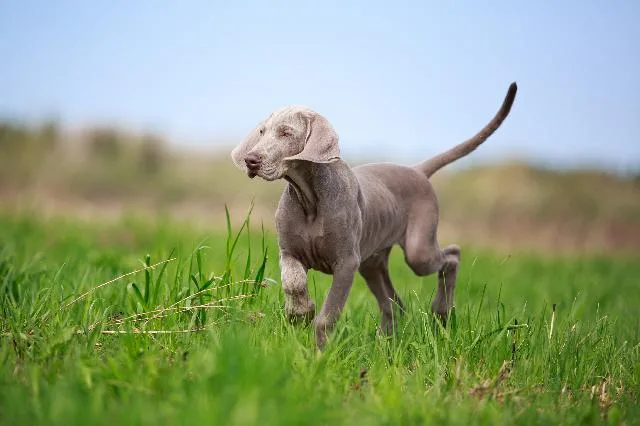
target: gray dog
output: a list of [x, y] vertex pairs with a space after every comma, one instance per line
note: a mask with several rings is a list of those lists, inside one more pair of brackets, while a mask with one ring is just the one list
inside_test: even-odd
[[334, 276], [324, 305], [314, 320], [316, 344], [322, 350], [346, 302], [356, 271], [360, 272], [377, 301], [381, 312], [381, 330], [388, 334], [394, 327], [394, 303], [404, 312], [403, 303], [393, 287], [388, 270], [389, 253], [394, 244], [401, 245], [407, 265], [420, 277], [438, 272], [438, 290], [431, 309], [445, 323], [453, 304], [454, 291], [461, 252], [457, 244], [440, 249], [437, 238], [439, 211], [437, 198], [429, 179], [436, 171], [471, 152], [496, 131], [507, 116], [515, 99], [517, 88], [515, 81], [510, 86], [501, 107], [493, 119], [474, 137], [437, 156], [411, 167], [387, 163], [367, 164], [351, 168], [340, 157], [337, 134], [327, 119], [310, 109], [294, 106], [280, 109], [261, 122], [231, 154], [234, 163], [252, 178], [259, 176], [268, 181], [284, 178], [287, 182], [276, 212], [276, 225], [279, 238], [281, 277], [285, 298], [285, 310], [290, 319], [310, 321], [314, 317], [315, 306], [308, 293], [307, 272], [311, 268]]

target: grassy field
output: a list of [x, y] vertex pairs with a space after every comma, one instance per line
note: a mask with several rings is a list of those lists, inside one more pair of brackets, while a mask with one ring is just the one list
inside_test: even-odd
[[[0, 211], [34, 210], [47, 214], [88, 217], [94, 220], [110, 220], [130, 211], [145, 212], [153, 217], [158, 211], [177, 220], [187, 220], [215, 228], [225, 223], [223, 204], [229, 206], [235, 226], [241, 223], [248, 201], [255, 201], [253, 217], [257, 224], [262, 219], [267, 227], [273, 229], [274, 211], [285, 184], [284, 180], [272, 182], [249, 178], [233, 164], [229, 154], [238, 141], [213, 141], [208, 147], [188, 148], [178, 141], [165, 140], [159, 135], [141, 133], [117, 127], [90, 127], [81, 131], [68, 129], [55, 122], [34, 123], [11, 120], [0, 116]], [[640, 166], [616, 173], [595, 169], [557, 169], [519, 159], [490, 164], [470, 158], [437, 173], [432, 180], [440, 201], [440, 235], [446, 240], [503, 250], [525, 247], [557, 253], [635, 253], [640, 251]], [[344, 159], [351, 165], [372, 161], [396, 161], [389, 157], [367, 158], [356, 156]], [[427, 146], [404, 164], [434, 155]]]
[[[314, 351], [311, 328], [292, 327], [283, 316], [275, 236], [252, 225], [251, 232], [213, 232], [168, 222], [147, 223], [133, 218], [102, 224], [40, 219], [37, 215], [1, 213], [0, 222], [1, 361], [0, 424], [342, 424], [424, 424], [434, 422], [453, 424], [640, 424], [638, 397], [640, 378], [640, 319], [638, 315], [640, 263], [636, 257], [543, 257], [518, 253], [503, 255], [464, 247], [454, 319], [446, 330], [437, 327], [428, 311], [435, 286], [435, 277], [419, 278], [410, 273], [397, 249], [393, 253], [390, 273], [409, 308], [392, 339], [376, 335], [379, 314], [373, 297], [358, 276], [345, 312], [325, 352]], [[309, 286], [317, 305], [324, 299], [331, 277], [311, 272]]]

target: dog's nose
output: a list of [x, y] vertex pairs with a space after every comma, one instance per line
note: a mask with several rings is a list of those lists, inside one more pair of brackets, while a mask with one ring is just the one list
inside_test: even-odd
[[245, 159], [245, 163], [248, 169], [253, 171], [257, 170], [260, 166], [262, 162], [260, 156], [254, 153], [250, 153], [246, 155]]

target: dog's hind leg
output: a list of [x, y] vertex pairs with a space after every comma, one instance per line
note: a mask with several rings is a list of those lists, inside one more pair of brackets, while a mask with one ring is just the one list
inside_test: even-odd
[[456, 283], [461, 251], [457, 245], [450, 245], [443, 250], [444, 258], [444, 264], [438, 272], [438, 288], [436, 296], [432, 304], [432, 311], [436, 313], [445, 324], [454, 301], [454, 291]]
[[397, 302], [402, 308], [403, 306], [391, 284], [390, 278], [388, 272], [388, 259], [390, 248], [389, 248], [369, 258], [362, 263], [359, 268], [360, 273], [366, 281], [367, 285], [377, 300], [381, 313], [381, 319], [380, 328], [383, 333], [389, 334], [393, 331], [394, 325], [394, 314], [393, 303]]
[[[438, 288], [436, 296], [432, 304], [432, 311], [438, 315], [445, 324], [454, 302], [454, 293], [460, 256], [460, 247], [453, 245], [441, 250], [437, 241], [437, 220], [424, 220], [424, 214], [433, 208], [429, 206], [419, 206], [413, 216], [419, 219], [411, 221], [408, 225], [403, 247], [406, 262], [417, 276], [427, 276], [438, 272]], [[437, 219], [437, 211], [434, 215]]]
[[388, 268], [389, 267], [385, 268], [383, 276], [386, 289], [387, 292], [393, 301], [399, 308], [399, 313], [405, 313], [405, 305], [393, 286], [389, 273]]

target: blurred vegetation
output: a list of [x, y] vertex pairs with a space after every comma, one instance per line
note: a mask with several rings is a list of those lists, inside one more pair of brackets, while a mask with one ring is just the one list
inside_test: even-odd
[[[135, 134], [129, 131], [106, 126], [72, 132], [62, 128], [54, 119], [35, 124], [11, 120], [0, 120], [0, 204], [3, 210], [29, 209], [45, 214], [81, 215], [85, 217], [102, 219], [125, 213], [168, 216], [213, 227], [224, 226], [224, 205], [229, 206], [233, 217], [243, 217], [251, 202], [255, 203], [253, 220], [264, 223], [265, 228], [273, 227], [273, 216], [284, 182], [268, 182], [247, 179], [231, 162], [228, 150], [216, 153], [181, 149], [154, 133]], [[444, 170], [433, 177], [441, 208], [440, 240], [511, 249], [571, 250], [605, 252], [611, 251], [640, 252], [640, 173], [621, 176], [598, 170], [549, 170], [518, 161], [457, 171]]]

